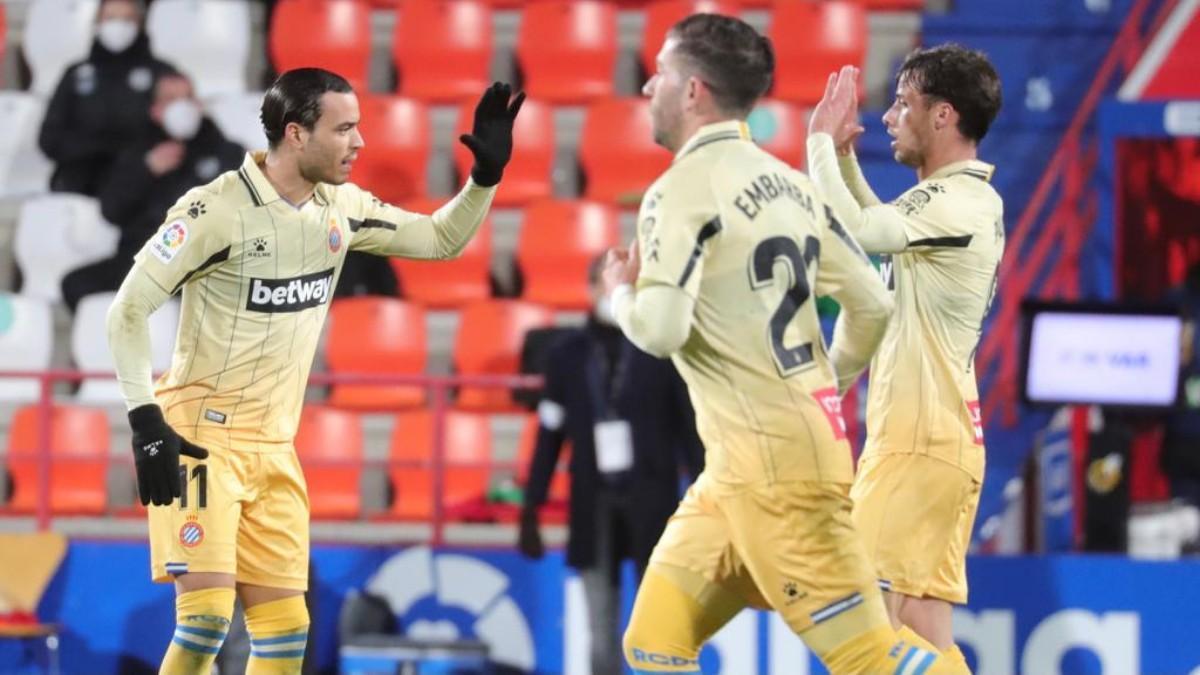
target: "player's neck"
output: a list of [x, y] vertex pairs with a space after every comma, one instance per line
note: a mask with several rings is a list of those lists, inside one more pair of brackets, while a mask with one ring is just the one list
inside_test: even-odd
[[299, 207], [312, 197], [316, 185], [304, 178], [300, 173], [297, 163], [288, 161], [273, 152], [268, 152], [261, 169], [268, 181], [280, 196], [294, 206]]
[[963, 161], [973, 160], [977, 158], [977, 147], [973, 144], [965, 142], [949, 143], [934, 148], [925, 156], [924, 160], [917, 169], [918, 179], [924, 180], [946, 166]]

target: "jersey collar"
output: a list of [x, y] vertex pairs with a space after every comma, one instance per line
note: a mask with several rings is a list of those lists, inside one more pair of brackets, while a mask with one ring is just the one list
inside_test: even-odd
[[989, 183], [995, 170], [995, 166], [975, 159], [971, 159], [953, 163], [945, 166], [930, 175], [926, 179], [932, 179], [945, 178], [952, 175], [963, 174], [982, 180]]
[[[266, 152], [260, 151], [247, 153], [241, 166], [237, 172], [239, 178], [246, 187], [255, 206], [264, 206], [282, 199], [260, 168], [260, 164], [265, 162]], [[325, 192], [327, 188], [326, 184], [318, 183], [314, 191], [313, 200], [320, 205], [328, 205], [328, 198]]]
[[716, 142], [730, 140], [744, 140], [748, 141], [752, 139], [747, 123], [743, 120], [732, 119], [710, 124], [701, 127], [680, 149], [675, 156], [676, 161], [701, 147]]

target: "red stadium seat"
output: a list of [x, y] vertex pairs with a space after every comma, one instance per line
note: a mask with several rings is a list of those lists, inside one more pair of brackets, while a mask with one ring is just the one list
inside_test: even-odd
[[654, 143], [648, 99], [631, 97], [600, 100], [589, 106], [580, 141], [580, 160], [585, 176], [585, 197], [629, 207], [637, 207], [645, 190], [671, 165], [672, 157], [669, 152]]
[[656, 59], [668, 30], [681, 20], [694, 13], [714, 13], [732, 16], [738, 16], [741, 3], [737, 0], [655, 0], [646, 6], [640, 54], [642, 66], [648, 75], [652, 75], [656, 70]]
[[301, 67], [322, 67], [344, 76], [358, 92], [366, 92], [371, 46], [370, 6], [359, 0], [279, 0], [274, 9], [268, 38], [271, 60], [276, 71], [280, 72]]
[[770, 99], [765, 99], [760, 101], [747, 120], [754, 138], [760, 146], [791, 166], [804, 169], [806, 153], [807, 111], [791, 103]]
[[[523, 104], [513, 129], [514, 146], [511, 160], [505, 170], [494, 200], [496, 206], [506, 207], [521, 206], [533, 200], [550, 196], [552, 192], [551, 175], [555, 152], [554, 118], [552, 107], [528, 98]], [[471, 131], [477, 99], [470, 99], [460, 107], [454, 145], [454, 158], [460, 176], [465, 182], [473, 162], [473, 157], [468, 148], [456, 140], [460, 135]]]
[[[56, 404], [52, 409], [50, 440], [51, 465], [50, 486], [50, 511], [57, 514], [98, 514], [105, 512], [107, 501], [106, 487], [107, 461], [110, 451], [110, 431], [107, 416], [102, 409]], [[36, 511], [39, 497], [39, 463], [40, 443], [38, 406], [31, 405], [18, 408], [13, 418], [8, 441], [8, 469], [15, 488], [7, 508], [15, 512], [27, 514]]]
[[583, 103], [612, 94], [614, 69], [617, 56], [617, 12], [614, 4], [598, 0], [539, 0], [527, 4], [524, 9], [516, 48], [517, 58], [524, 76], [524, 87], [531, 97], [554, 103]]
[[522, 299], [562, 309], [586, 310], [592, 306], [592, 299], [586, 273], [592, 261], [606, 250], [618, 243], [620, 227], [617, 208], [599, 202], [541, 200], [525, 208], [516, 254], [516, 260], [524, 281]]
[[[390, 460], [407, 464], [392, 466], [389, 471], [393, 489], [393, 499], [389, 515], [406, 520], [427, 520], [433, 515], [433, 473], [434, 439], [433, 415], [428, 409], [397, 414], [391, 439]], [[478, 464], [491, 460], [492, 442], [490, 422], [488, 415], [450, 410], [445, 415], [444, 463], [442, 490], [444, 513], [452, 517], [456, 509], [482, 499], [486, 494], [489, 478], [489, 467]]]
[[399, 91], [408, 96], [436, 102], [456, 102], [464, 98], [477, 98], [484, 90], [488, 81], [490, 59], [492, 51], [492, 27], [491, 8], [486, 0], [407, 0], [403, 3], [393, 40], [393, 57], [399, 73]]
[[[295, 446], [306, 480], [312, 518], [322, 519], [344, 519], [357, 518], [361, 511], [360, 483], [362, 474], [363, 434], [359, 416], [355, 413], [322, 406], [305, 405], [295, 440]], [[322, 462], [345, 463], [340, 465], [329, 465]]]
[[[5, 5], [0, 3], [0, 72], [2, 72], [3, 65], [7, 47], [7, 26]], [[0, 84], [3, 84], [2, 80], [0, 80]]]
[[[433, 308], [450, 308], [485, 299], [491, 296], [490, 270], [492, 249], [492, 228], [490, 220], [486, 220], [458, 258], [450, 260], [436, 260], [428, 261], [409, 259], [391, 258], [399, 282], [401, 295], [406, 299]], [[405, 203], [404, 208], [421, 213], [431, 213], [443, 204], [429, 199]]]
[[[425, 311], [421, 306], [393, 298], [369, 297], [355, 297], [336, 300], [330, 310], [330, 325], [326, 348], [326, 362], [331, 373], [423, 374], [427, 360]], [[378, 385], [334, 384], [327, 402], [332, 406], [365, 410], [398, 409], [423, 405], [426, 397], [424, 388], [416, 385]]]
[[361, 119], [359, 128], [365, 143], [354, 166], [351, 180], [385, 202], [396, 204], [423, 197], [427, 194], [427, 172], [431, 149], [431, 137], [429, 117], [426, 105], [416, 100], [390, 96], [360, 96]]
[[[554, 312], [544, 306], [517, 300], [489, 300], [468, 305], [462, 312], [453, 355], [453, 363], [458, 375], [513, 375], [518, 374], [520, 355], [526, 333], [529, 329], [552, 325]], [[456, 404], [463, 409], [476, 410], [509, 411], [516, 408], [508, 389], [463, 386]]]
[[801, 2], [794, 0], [779, 0], [774, 4], [768, 33], [776, 51], [775, 81], [772, 91], [772, 97], [808, 105], [815, 104], [823, 95], [829, 74], [848, 64], [863, 67], [868, 32], [865, 9], [860, 2], [853, 0], [828, 0], [821, 2]]

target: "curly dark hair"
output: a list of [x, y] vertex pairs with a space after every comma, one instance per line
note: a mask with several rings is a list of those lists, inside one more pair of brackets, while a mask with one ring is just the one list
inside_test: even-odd
[[298, 68], [286, 72], [278, 77], [265, 94], [259, 115], [270, 148], [275, 149], [282, 139], [288, 123], [296, 123], [312, 131], [321, 115], [320, 99], [325, 92], [350, 93], [353, 89], [347, 80], [333, 72], [318, 68]]
[[775, 65], [774, 51], [770, 40], [741, 19], [717, 14], [700, 13], [692, 15], [675, 24], [667, 34], [678, 40], [677, 51], [698, 74], [712, 92], [717, 105], [725, 112], [744, 116], [750, 112], [756, 102], [771, 86]]
[[930, 99], [947, 102], [959, 113], [958, 130], [963, 136], [976, 142], [983, 139], [1001, 108], [1002, 100], [1000, 79], [995, 69], [985, 54], [953, 43], [948, 43], [925, 49], [918, 49], [907, 56], [898, 73], [897, 82], [904, 82]]

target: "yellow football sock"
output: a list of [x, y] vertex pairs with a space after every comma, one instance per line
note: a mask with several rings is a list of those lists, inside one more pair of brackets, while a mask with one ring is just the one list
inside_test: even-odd
[[251, 640], [251, 653], [246, 670], [246, 675], [287, 675], [300, 673], [307, 640], [309, 617], [302, 594], [259, 604], [245, 610], [246, 624]]
[[653, 563], [647, 570], [639, 587], [630, 621], [623, 639], [626, 660], [635, 675], [655, 673], [673, 673], [677, 675], [700, 675], [698, 656], [701, 647], [715, 632], [742, 609], [744, 603], [716, 585], [706, 582], [698, 575], [682, 568]]
[[159, 669], [160, 675], [208, 675], [228, 631], [233, 611], [235, 592], [233, 588], [210, 588], [178, 594], [176, 598], [176, 630]]
[[887, 625], [865, 631], [821, 657], [831, 674], [838, 675], [845, 673], [877, 673], [881, 675], [970, 675], [965, 665], [943, 656], [929, 643], [906, 626], [896, 632]]

